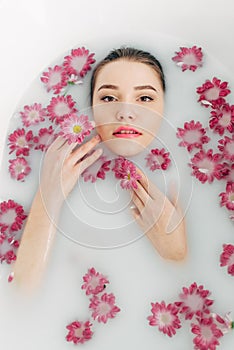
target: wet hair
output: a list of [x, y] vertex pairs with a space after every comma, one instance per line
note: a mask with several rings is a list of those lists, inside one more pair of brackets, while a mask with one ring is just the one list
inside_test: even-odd
[[91, 79], [91, 86], [90, 90], [91, 106], [93, 101], [93, 94], [97, 76], [100, 70], [107, 64], [114, 61], [122, 59], [137, 62], [143, 63], [149, 65], [153, 69], [154, 69], [159, 76], [161, 83], [163, 91], [165, 91], [165, 78], [164, 74], [163, 69], [160, 63], [153, 55], [146, 51], [141, 50], [131, 47], [122, 47], [118, 49], [113, 49], [105, 58], [98, 63], [93, 71]]

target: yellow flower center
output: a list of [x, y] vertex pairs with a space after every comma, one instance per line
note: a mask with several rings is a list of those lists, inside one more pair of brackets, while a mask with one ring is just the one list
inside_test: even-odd
[[73, 128], [73, 132], [77, 134], [81, 132], [82, 129], [80, 125], [74, 125]]

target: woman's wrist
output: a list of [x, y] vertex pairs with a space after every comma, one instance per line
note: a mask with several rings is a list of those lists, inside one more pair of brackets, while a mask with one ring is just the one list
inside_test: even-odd
[[39, 191], [37, 191], [33, 201], [33, 207], [34, 205], [39, 208], [41, 209], [39, 211], [43, 210], [47, 215], [50, 219], [56, 220], [59, 214], [64, 201], [64, 198], [60, 198], [54, 194], [42, 192], [40, 186], [38, 190]]

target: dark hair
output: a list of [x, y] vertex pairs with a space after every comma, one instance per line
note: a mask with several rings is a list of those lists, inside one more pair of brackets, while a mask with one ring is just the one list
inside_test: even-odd
[[153, 55], [148, 52], [130, 47], [122, 47], [118, 49], [113, 49], [103, 60], [98, 63], [93, 71], [91, 79], [91, 86], [90, 90], [91, 104], [92, 106], [94, 88], [95, 86], [96, 78], [99, 72], [102, 68], [103, 67], [110, 62], [115, 61], [121, 59], [126, 59], [130, 61], [133, 61], [147, 64], [155, 70], [159, 76], [162, 86], [164, 92], [165, 90], [165, 78], [164, 73], [162, 67], [160, 63]]

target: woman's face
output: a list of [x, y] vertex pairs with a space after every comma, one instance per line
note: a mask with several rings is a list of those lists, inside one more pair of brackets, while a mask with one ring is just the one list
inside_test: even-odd
[[93, 114], [98, 132], [106, 146], [115, 154], [127, 157], [136, 155], [145, 149], [151, 142], [154, 138], [160, 126], [162, 118], [163, 110], [164, 95], [159, 76], [156, 71], [147, 64], [122, 59], [106, 64], [98, 73], [96, 79], [93, 96]]

